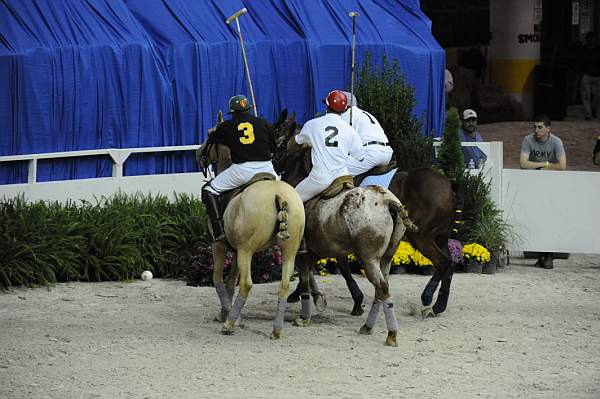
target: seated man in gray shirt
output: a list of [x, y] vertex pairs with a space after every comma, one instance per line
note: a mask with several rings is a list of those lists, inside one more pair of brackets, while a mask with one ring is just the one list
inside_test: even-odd
[[565, 170], [567, 166], [566, 153], [561, 139], [550, 133], [551, 126], [551, 122], [548, 116], [544, 115], [538, 115], [534, 121], [534, 128], [535, 132], [525, 137], [521, 145], [520, 164], [521, 169]]
[[[523, 169], [563, 170], [565, 170], [567, 165], [566, 155], [563, 144], [561, 139], [550, 133], [551, 122], [549, 117], [545, 115], [537, 115], [534, 120], [534, 128], [535, 132], [525, 137], [521, 145], [520, 166]], [[549, 269], [553, 269], [553, 253], [539, 252], [537, 261], [535, 266]]]

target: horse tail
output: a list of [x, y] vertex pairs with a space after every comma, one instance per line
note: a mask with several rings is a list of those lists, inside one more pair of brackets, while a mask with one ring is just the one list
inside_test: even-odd
[[388, 200], [388, 208], [393, 220], [393, 228], [388, 247], [385, 251], [384, 255], [382, 259], [392, 259], [397, 249], [398, 245], [402, 239], [406, 231], [406, 230], [417, 231], [417, 227], [409, 217], [406, 209], [402, 203], [396, 198]]
[[408, 212], [403, 204], [399, 201], [389, 201], [389, 207], [390, 211], [395, 218], [400, 218], [401, 222], [403, 223], [407, 230], [415, 232], [419, 229], [415, 224], [410, 218]]
[[275, 202], [277, 210], [277, 230], [276, 237], [278, 241], [286, 241], [291, 237], [288, 230], [288, 202], [279, 195], [275, 195]]

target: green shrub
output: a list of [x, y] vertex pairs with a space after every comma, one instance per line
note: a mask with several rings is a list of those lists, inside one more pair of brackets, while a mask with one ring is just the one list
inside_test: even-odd
[[458, 182], [464, 196], [463, 221], [463, 225], [459, 232], [459, 238], [463, 243], [474, 242], [482, 245], [492, 252], [498, 253], [505, 248], [508, 240], [514, 238], [514, 234], [511, 226], [503, 220], [503, 211], [499, 209], [491, 198], [490, 191], [490, 183], [486, 182], [481, 173], [473, 175], [465, 171]]
[[183, 272], [182, 266], [191, 261], [196, 247], [208, 241], [204, 206], [199, 200], [185, 195], [179, 195], [172, 203], [165, 196], [152, 196], [118, 194], [109, 198], [100, 198], [93, 203], [85, 201], [78, 204], [70, 201], [66, 204], [38, 202], [28, 203], [21, 197], [0, 201], [0, 289], [18, 285], [30, 286], [77, 280], [88, 281], [125, 280], [138, 277], [143, 270], [152, 270], [157, 277], [180, 277]]
[[0, 202], [0, 287], [8, 287], [12, 285], [43, 285], [54, 282], [58, 279], [65, 281], [74, 280], [80, 278], [78, 265], [81, 261], [85, 246], [85, 240], [81, 233], [81, 226], [72, 203], [63, 207], [56, 204], [47, 204], [40, 202], [33, 204], [27, 204], [22, 197]]
[[380, 123], [386, 134], [394, 151], [396, 161], [399, 168], [403, 170], [424, 166], [431, 166], [433, 147], [431, 138], [422, 134], [423, 123], [412, 114], [415, 104], [414, 89], [406, 83], [403, 75], [399, 69], [397, 59], [390, 63], [385, 55], [380, 66], [376, 68], [372, 63], [372, 57], [367, 51], [364, 63], [360, 68], [356, 92], [357, 102], [361, 108], [374, 115]]
[[[21, 197], [0, 202], [0, 288], [5, 289], [16, 285], [31, 286], [70, 281], [108, 281], [138, 278], [143, 270], [151, 270], [156, 277], [186, 278], [191, 286], [212, 284], [212, 255], [209, 248], [210, 238], [207, 228], [205, 208], [199, 199], [184, 194], [177, 195], [173, 202], [162, 196], [154, 196], [117, 194], [109, 198], [101, 197], [93, 202], [83, 201], [79, 203], [70, 202], [66, 204], [38, 202], [28, 203]], [[281, 280], [281, 251], [275, 247], [254, 255], [251, 278], [257, 283]]]
[[449, 177], [454, 180], [460, 179], [464, 172], [464, 159], [461, 146], [460, 131], [460, 120], [458, 112], [456, 108], [450, 108], [446, 114], [445, 125], [441, 144], [437, 159], [438, 167]]

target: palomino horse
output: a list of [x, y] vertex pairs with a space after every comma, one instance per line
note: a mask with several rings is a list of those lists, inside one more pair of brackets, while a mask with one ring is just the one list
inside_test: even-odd
[[[457, 192], [450, 179], [432, 168], [420, 168], [407, 171], [397, 171], [394, 175], [388, 189], [397, 197], [407, 209], [411, 219], [419, 229], [413, 230], [409, 229], [406, 233], [406, 237], [417, 250], [433, 262], [435, 271], [420, 297], [423, 305], [422, 313], [424, 317], [438, 315], [446, 310], [453, 271], [453, 265], [451, 261], [448, 246], [448, 240], [455, 218], [455, 209], [458, 204]], [[363, 294], [351, 273], [350, 267], [344, 256], [338, 259], [338, 266], [346, 282], [354, 301], [351, 315], [360, 315], [364, 312], [362, 306]], [[284, 122], [287, 113], [285, 110], [277, 125], [280, 136], [280, 140], [284, 140], [290, 133], [290, 129], [295, 129], [294, 116]], [[311, 287], [313, 295], [318, 294], [318, 288], [311, 274]], [[441, 280], [442, 284], [434, 306], [430, 306]], [[300, 283], [291, 297], [299, 297], [301, 288]]]
[[[365, 323], [358, 332], [362, 334], [371, 334], [382, 306], [385, 315], [388, 332], [385, 344], [389, 346], [397, 346], [396, 338], [398, 327], [387, 279], [392, 258], [407, 228], [415, 228], [408, 216], [401, 202], [388, 190], [375, 185], [348, 189], [331, 198], [325, 199], [321, 198], [307, 202], [305, 239], [309, 252], [301, 257], [300, 281], [302, 304], [302, 317], [295, 322], [300, 325], [306, 325], [310, 323], [309, 283], [311, 272], [309, 265], [321, 258], [340, 257], [353, 253], [364, 265], [367, 278], [375, 288], [375, 297]], [[311, 169], [310, 156], [310, 148], [294, 145], [288, 145], [295, 135], [295, 122], [291, 124], [276, 124], [279, 128], [286, 125], [288, 134], [278, 141], [278, 147], [274, 159], [274, 165], [284, 180], [294, 185], [307, 176]]]
[[[213, 280], [221, 305], [221, 313], [219, 320], [224, 322], [221, 333], [226, 334], [233, 334], [235, 323], [247, 299], [252, 283], [250, 270], [252, 257], [255, 252], [264, 250], [276, 244], [281, 248], [283, 260], [281, 282], [279, 287], [277, 311], [273, 326], [271, 338], [278, 339], [281, 334], [289, 287], [289, 282], [293, 272], [296, 254], [304, 232], [305, 218], [303, 203], [294, 188], [285, 182], [274, 180], [263, 180], [252, 184], [244, 189], [241, 193], [231, 199], [223, 215], [226, 239], [212, 243], [214, 267]], [[215, 164], [217, 174], [232, 164], [227, 147], [204, 143], [198, 151], [198, 158], [201, 168], [206, 169], [209, 164]], [[226, 286], [223, 281], [223, 273], [226, 253], [231, 247], [236, 253]], [[239, 292], [234, 304], [232, 303], [238, 272], [240, 277]], [[223, 121], [222, 113], [219, 112], [219, 123]]]

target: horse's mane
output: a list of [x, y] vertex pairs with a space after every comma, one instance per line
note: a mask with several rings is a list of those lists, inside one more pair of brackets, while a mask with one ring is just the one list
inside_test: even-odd
[[[273, 158], [273, 164], [276, 172], [282, 176], [282, 180], [294, 183], [297, 183], [308, 175], [312, 167], [311, 154], [311, 150], [309, 146], [295, 145], [290, 149], [288, 148], [289, 142], [301, 131], [295, 120], [295, 112], [290, 117], [284, 120], [280, 117], [278, 121], [273, 125], [276, 135], [276, 149]], [[287, 114], [286, 110], [281, 114]]]

